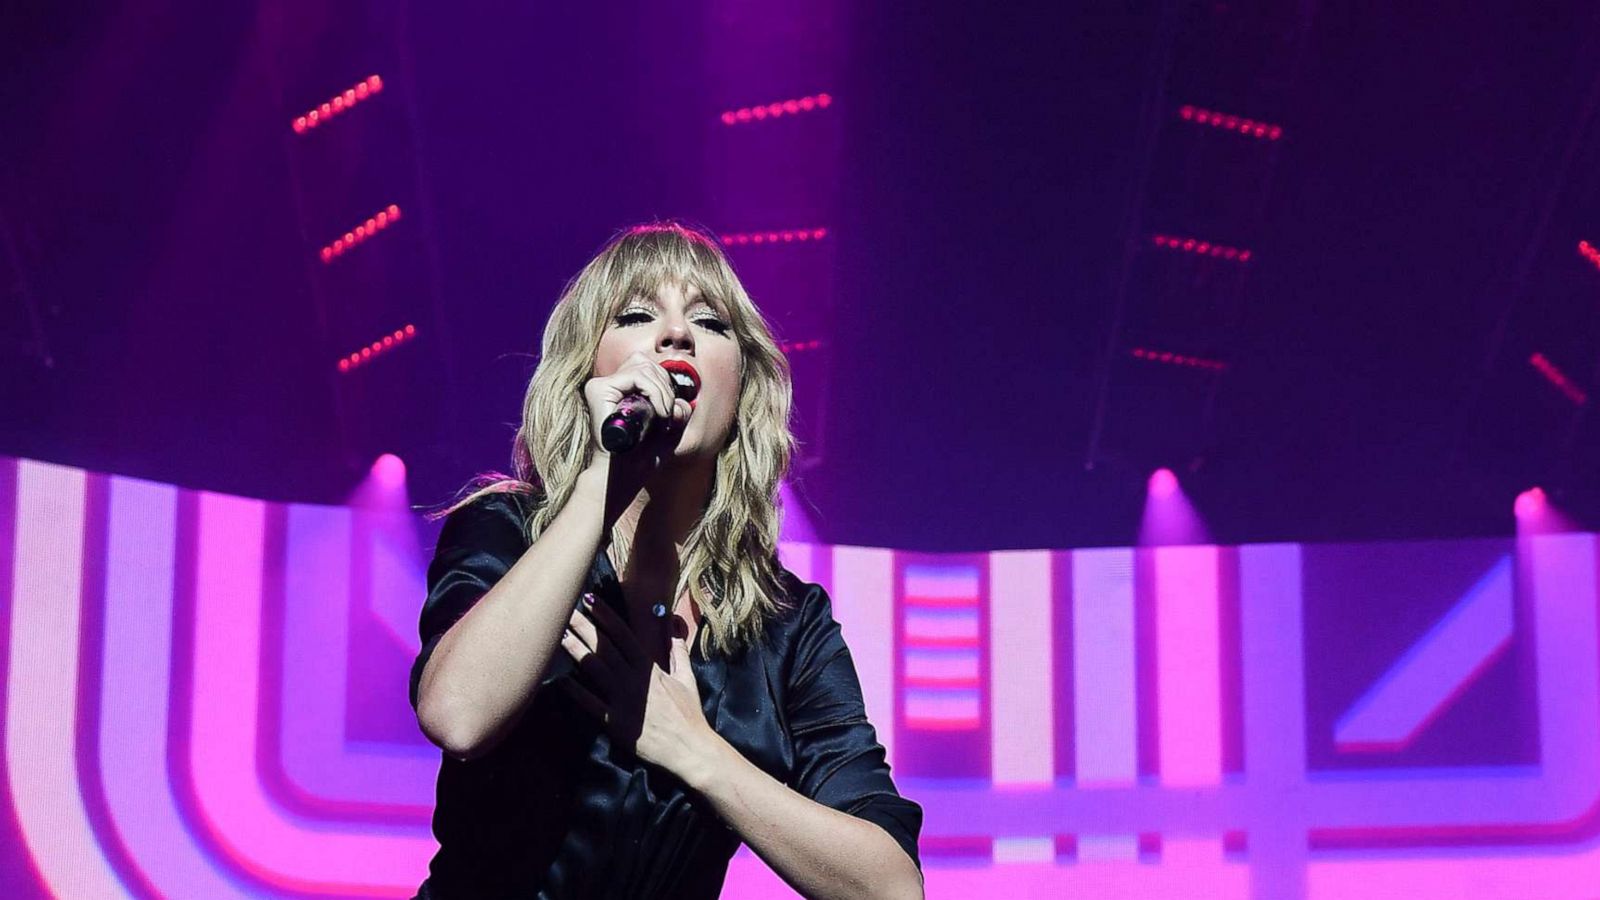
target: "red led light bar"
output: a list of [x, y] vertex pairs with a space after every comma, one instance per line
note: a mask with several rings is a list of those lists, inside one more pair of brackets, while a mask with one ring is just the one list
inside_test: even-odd
[[404, 343], [411, 341], [416, 336], [416, 329], [414, 325], [409, 324], [360, 349], [339, 359], [337, 365], [340, 372], [348, 372], [369, 362], [378, 356]]
[[348, 250], [400, 220], [402, 212], [397, 205], [392, 204], [370, 217], [328, 245], [321, 248], [319, 257], [327, 265]]
[[833, 102], [831, 94], [821, 93], [804, 97], [722, 112], [720, 118], [723, 123], [730, 126], [828, 108]]
[[1217, 371], [1224, 371], [1229, 368], [1227, 363], [1215, 360], [1140, 347], [1136, 347], [1129, 350], [1131, 357], [1151, 362]]
[[1600, 249], [1598, 249], [1587, 241], [1579, 241], [1578, 248], [1579, 253], [1598, 269], [1600, 269]]
[[1252, 258], [1251, 250], [1206, 241], [1191, 237], [1184, 237], [1160, 234], [1152, 235], [1152, 241], [1157, 247], [1244, 263]]
[[1178, 110], [1179, 117], [1186, 121], [1234, 132], [1245, 136], [1274, 141], [1279, 140], [1283, 133], [1283, 127], [1234, 115], [1226, 114], [1189, 105], [1184, 105]]
[[299, 134], [303, 134], [382, 91], [383, 82], [380, 76], [374, 74], [292, 120], [292, 129]]
[[779, 344], [779, 349], [786, 354], [819, 349], [822, 345], [822, 341], [815, 339], [807, 341], [781, 341]]
[[728, 234], [721, 237], [721, 241], [726, 245], [768, 244], [789, 243], [800, 241], [822, 240], [829, 233], [826, 228], [807, 229]]
[[1587, 404], [1587, 394], [1580, 388], [1553, 363], [1540, 352], [1536, 352], [1531, 355], [1529, 362], [1545, 379], [1575, 405], [1582, 406]]

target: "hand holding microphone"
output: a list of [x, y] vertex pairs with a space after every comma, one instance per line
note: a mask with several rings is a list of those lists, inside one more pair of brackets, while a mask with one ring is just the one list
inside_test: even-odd
[[669, 427], [687, 422], [700, 386], [700, 375], [689, 362], [679, 359], [670, 359], [658, 364], [641, 351], [630, 355], [614, 375], [590, 379], [585, 385], [584, 390], [595, 428], [594, 436], [601, 450], [609, 454], [624, 453], [645, 441], [646, 437], [663, 431], [655, 424], [658, 418], [667, 418]]

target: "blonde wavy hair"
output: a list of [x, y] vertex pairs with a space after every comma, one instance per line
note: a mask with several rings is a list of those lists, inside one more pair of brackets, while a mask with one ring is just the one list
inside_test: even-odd
[[625, 303], [673, 282], [693, 286], [725, 312], [741, 352], [740, 396], [727, 444], [719, 451], [708, 504], [687, 539], [674, 598], [687, 590], [705, 618], [699, 637], [703, 652], [734, 653], [754, 643], [767, 619], [785, 606], [777, 552], [781, 506], [778, 490], [797, 445], [790, 426], [792, 387], [789, 365], [770, 329], [711, 234], [673, 221], [635, 226], [619, 233], [566, 285], [544, 329], [541, 356], [524, 397], [521, 424], [515, 436], [511, 474], [481, 474], [467, 489], [471, 493], [432, 516], [438, 519], [490, 493], [510, 491], [529, 496], [536, 506], [525, 525], [530, 545], [561, 511], [593, 456], [590, 415], [581, 389], [591, 375], [602, 334]]

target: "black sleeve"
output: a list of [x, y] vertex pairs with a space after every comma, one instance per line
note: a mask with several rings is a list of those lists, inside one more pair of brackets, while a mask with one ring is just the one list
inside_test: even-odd
[[442, 636], [514, 565], [528, 546], [523, 529], [524, 509], [530, 502], [510, 493], [496, 493], [483, 496], [449, 514], [445, 520], [426, 578], [427, 592], [421, 611], [419, 629], [422, 645], [411, 669], [409, 698], [415, 710], [422, 670]]
[[884, 747], [877, 741], [875, 729], [868, 721], [857, 673], [837, 622], [831, 616], [831, 602], [823, 587], [808, 583], [799, 609], [794, 662], [787, 694], [787, 716], [795, 753], [794, 789], [822, 804], [883, 827], [921, 870], [917, 843], [924, 815], [919, 804], [901, 796], [893, 783]]

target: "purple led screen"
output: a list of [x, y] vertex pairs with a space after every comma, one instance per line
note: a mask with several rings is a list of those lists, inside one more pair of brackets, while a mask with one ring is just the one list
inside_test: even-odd
[[[922, 847], [929, 896], [1348, 897], [1584, 897], [1600, 879], [1600, 669], [1597, 665], [1597, 536], [1575, 532], [1509, 540], [1069, 549], [946, 555], [786, 541], [784, 565], [830, 591], [901, 790], [926, 808]], [[5, 804], [0, 809], [0, 874], [11, 897], [410, 897], [435, 847], [428, 827], [439, 753], [420, 736], [404, 696], [425, 559], [421, 521], [353, 506], [272, 503], [30, 461], [0, 459], [0, 600]], [[742, 849], [731, 866], [726, 897], [794, 896], [758, 858]]]

